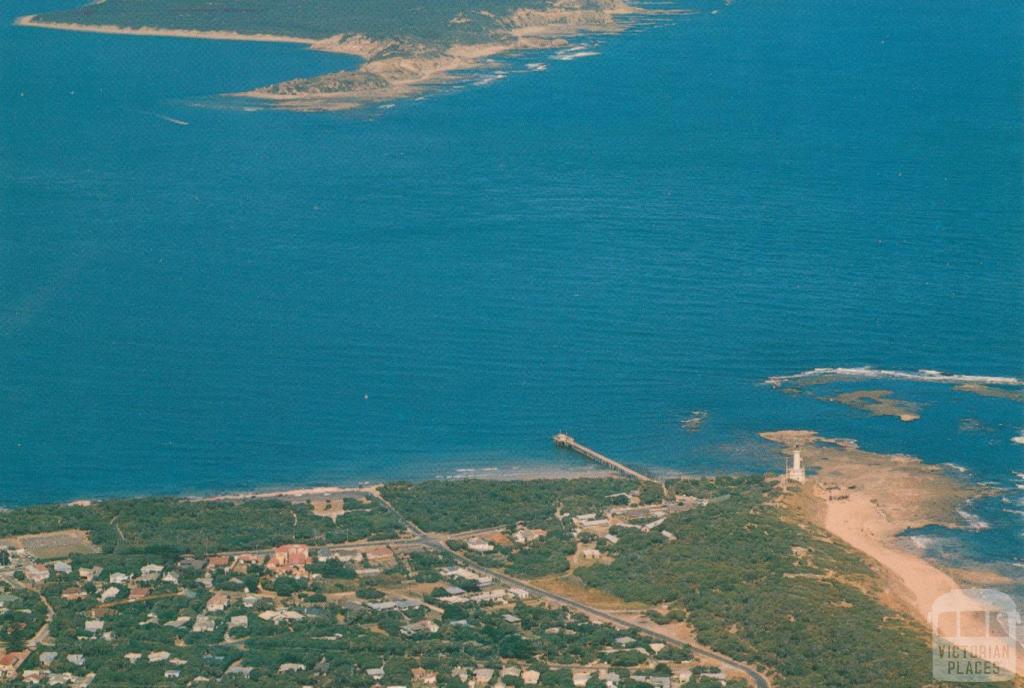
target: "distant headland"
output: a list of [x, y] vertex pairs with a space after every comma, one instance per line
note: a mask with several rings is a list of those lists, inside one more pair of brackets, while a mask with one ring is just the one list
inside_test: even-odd
[[231, 95], [254, 99], [280, 107], [299, 110], [342, 110], [418, 95], [433, 86], [457, 80], [460, 73], [483, 67], [497, 55], [530, 50], [563, 48], [572, 35], [620, 32], [632, 25], [631, 16], [687, 13], [691, 10], [647, 10], [629, 4], [627, 0], [476, 0], [453, 7], [435, 3], [411, 8], [405, 0], [366, 3], [355, 0], [318, 0], [291, 7], [265, 0], [249, 0], [241, 12], [236, 3], [188, 1], [169, 4], [163, 1], [141, 3], [124, 0], [109, 0], [73, 9], [20, 17], [15, 23], [24, 26], [88, 32], [226, 40], [267, 41], [304, 44], [315, 50], [356, 55], [364, 60], [358, 69], [290, 80]]

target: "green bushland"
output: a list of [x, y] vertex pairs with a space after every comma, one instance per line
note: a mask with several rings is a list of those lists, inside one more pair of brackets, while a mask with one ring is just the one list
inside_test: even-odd
[[780, 675], [775, 684], [781, 688], [926, 686], [931, 674], [929, 649], [922, 629], [910, 619], [887, 608], [863, 591], [872, 585], [872, 573], [860, 557], [830, 539], [825, 533], [787, 521], [784, 509], [774, 503], [775, 491], [759, 477], [744, 479], [677, 481], [669, 486], [676, 492], [720, 499], [698, 509], [669, 516], [662, 526], [679, 539], [670, 543], [660, 534], [617, 528], [618, 544], [600, 543], [616, 561], [579, 570], [575, 574], [587, 584], [631, 602], [672, 605], [670, 614], [651, 617], [660, 620], [684, 617], [696, 629], [698, 641], [732, 657], [770, 669]]
[[425, 530], [433, 532], [457, 532], [489, 527], [514, 526], [519, 521], [531, 527], [541, 527], [552, 518], [559, 507], [564, 514], [579, 514], [597, 511], [612, 504], [611, 495], [636, 489], [638, 483], [633, 480], [603, 478], [597, 479], [510, 481], [463, 480], [453, 481], [431, 481], [420, 483], [393, 483], [382, 488], [381, 493], [399, 512]]
[[145, 553], [169, 556], [186, 552], [200, 555], [217, 552], [271, 547], [287, 542], [322, 544], [397, 537], [405, 530], [399, 520], [379, 503], [346, 500], [346, 512], [335, 521], [316, 515], [309, 504], [270, 499], [252, 499], [239, 502], [189, 500], [174, 498], [146, 498], [98, 502], [88, 506], [45, 505], [0, 512], [0, 537], [75, 528], [87, 531], [93, 541], [106, 553]]

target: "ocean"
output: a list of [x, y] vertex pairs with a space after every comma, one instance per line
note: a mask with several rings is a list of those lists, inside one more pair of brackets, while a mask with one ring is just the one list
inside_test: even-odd
[[[564, 430], [598, 450], [648, 471], [696, 473], [780, 470], [782, 457], [756, 433], [794, 427], [857, 440], [865, 448], [958, 465], [969, 479], [1000, 486], [1004, 493], [967, 506], [975, 529], [915, 534], [935, 551], [1024, 565], [1024, 447], [1011, 441], [1024, 427], [1021, 402], [957, 391], [947, 384], [906, 381], [840, 382], [794, 396], [764, 385], [764, 379], [825, 365], [1024, 377], [1024, 88], [1024, 6], [1016, 2], [735, 2], [715, 14], [664, 17], [617, 36], [580, 36], [579, 60], [553, 53], [528, 53], [432, 95], [349, 113], [300, 113], [258, 109], [217, 94], [353, 66], [356, 60], [288, 45], [95, 35], [10, 26], [14, 16], [75, 4], [66, 0], [0, 4], [0, 503], [6, 506], [115, 495], [199, 493], [273, 486], [407, 479], [580, 466], [580, 459], [552, 447], [551, 434]], [[836, 390], [885, 388], [921, 406], [921, 420], [908, 423], [817, 399]], [[679, 425], [697, 410], [707, 417], [695, 433]]]

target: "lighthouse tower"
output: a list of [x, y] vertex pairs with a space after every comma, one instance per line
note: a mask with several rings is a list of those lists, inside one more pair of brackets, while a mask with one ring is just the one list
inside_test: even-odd
[[802, 462], [802, 458], [799, 449], [794, 449], [791, 460], [787, 461], [786, 474], [787, 479], [803, 484], [806, 480], [805, 468]]

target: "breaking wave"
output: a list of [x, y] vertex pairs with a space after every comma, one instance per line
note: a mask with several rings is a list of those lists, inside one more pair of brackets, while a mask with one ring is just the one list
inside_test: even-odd
[[790, 382], [825, 377], [836, 377], [854, 380], [863, 379], [889, 379], [950, 384], [981, 384], [1015, 386], [1024, 386], [1024, 380], [1011, 376], [996, 376], [951, 374], [933, 370], [904, 371], [880, 369], [866, 367], [821, 367], [793, 374], [769, 377], [765, 380], [765, 384], [778, 387]]

